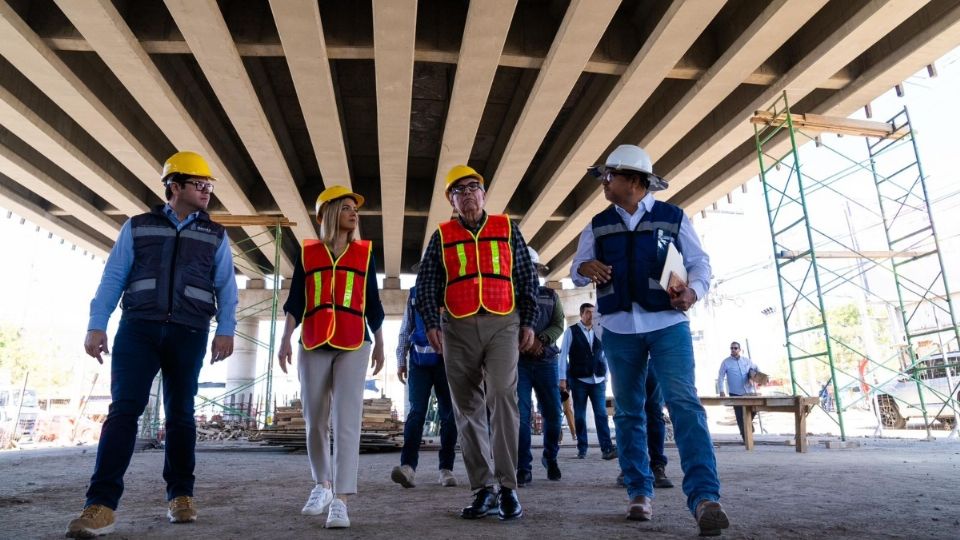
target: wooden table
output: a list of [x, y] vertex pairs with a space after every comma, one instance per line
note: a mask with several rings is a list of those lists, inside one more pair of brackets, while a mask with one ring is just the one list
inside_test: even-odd
[[807, 451], [806, 426], [806, 417], [819, 402], [819, 398], [802, 396], [730, 396], [726, 397], [714, 396], [700, 396], [700, 402], [705, 406], [736, 406], [742, 408], [744, 421], [744, 439], [746, 450], [752, 450], [754, 446], [752, 418], [752, 413], [758, 411], [781, 412], [793, 413], [795, 417], [796, 451], [802, 453]]

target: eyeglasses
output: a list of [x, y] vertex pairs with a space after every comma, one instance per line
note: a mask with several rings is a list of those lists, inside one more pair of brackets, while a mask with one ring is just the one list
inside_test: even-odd
[[483, 190], [483, 185], [478, 182], [474, 182], [468, 184], [454, 187], [449, 190], [452, 195], [461, 195], [467, 192], [472, 193]]
[[189, 180], [183, 183], [186, 185], [187, 184], [193, 185], [198, 192], [203, 192], [212, 193], [214, 190], [214, 184], [211, 182], [206, 182], [198, 180]]
[[737, 347], [733, 346], [735, 347], [730, 347], [731, 350], [739, 350], [739, 347]]

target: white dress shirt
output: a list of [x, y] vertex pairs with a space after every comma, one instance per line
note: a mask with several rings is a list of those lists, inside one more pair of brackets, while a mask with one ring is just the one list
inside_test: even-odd
[[[686, 313], [676, 310], [669, 310], [657, 312], [648, 312], [634, 301], [631, 312], [621, 311], [604, 315], [597, 313], [599, 326], [619, 334], [632, 334], [656, 331], [688, 320]], [[676, 247], [683, 257], [684, 265], [688, 274], [688, 285], [695, 293], [698, 299], [702, 299], [709, 289], [711, 269], [708, 255], [703, 251], [698, 237], [687, 216], [683, 213], [676, 243]], [[576, 286], [584, 286], [590, 283], [590, 279], [583, 276], [578, 272], [580, 265], [596, 258], [595, 249], [595, 239], [592, 229], [592, 223], [588, 223], [580, 236], [576, 253], [571, 266], [571, 278]], [[652, 210], [655, 200], [653, 194], [648, 192], [644, 198], [639, 202], [637, 210], [632, 214], [614, 204], [615, 209], [629, 230], [634, 230], [645, 213]]]

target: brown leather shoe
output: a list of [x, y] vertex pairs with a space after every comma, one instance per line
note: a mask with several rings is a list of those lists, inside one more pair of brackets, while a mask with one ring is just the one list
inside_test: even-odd
[[729, 528], [729, 523], [728, 518], [719, 502], [704, 500], [699, 503], [696, 509], [695, 515], [699, 530], [699, 536], [721, 536], [722, 529]]
[[627, 510], [627, 519], [638, 521], [649, 521], [652, 517], [652, 498], [644, 496], [639, 496], [632, 499]]
[[94, 504], [84, 508], [80, 516], [69, 523], [66, 533], [66, 537], [71, 538], [92, 538], [110, 533], [114, 530], [115, 522], [115, 518], [114, 511], [108, 507], [98, 504]]

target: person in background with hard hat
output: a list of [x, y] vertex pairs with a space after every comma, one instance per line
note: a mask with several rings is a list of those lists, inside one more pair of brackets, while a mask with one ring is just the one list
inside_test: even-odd
[[111, 406], [99, 440], [96, 463], [81, 515], [69, 523], [65, 536], [77, 539], [110, 533], [115, 528], [115, 512], [124, 489], [123, 478], [134, 451], [138, 420], [146, 406], [157, 371], [163, 374], [163, 400], [166, 422], [164, 478], [166, 482], [167, 518], [172, 523], [194, 522], [198, 516], [193, 502], [196, 429], [194, 417], [194, 402], [212, 317], [216, 316], [217, 324], [211, 347], [211, 364], [232, 355], [238, 298], [232, 256], [224, 227], [212, 221], [206, 211], [216, 181], [205, 160], [195, 152], [176, 152], [165, 162], [161, 176], [167, 201], [148, 212], [126, 220], [105, 265], [101, 282], [91, 303], [88, 329], [84, 343], [85, 352], [103, 364], [102, 355], [110, 353], [106, 331], [108, 321], [122, 295], [122, 318], [115, 338], [111, 366]]
[[[520, 422], [517, 481], [520, 487], [532, 483], [531, 423], [532, 409], [531, 391], [536, 393], [538, 408], [543, 418], [543, 450], [541, 463], [547, 470], [547, 479], [555, 481], [562, 479], [557, 460], [561, 433], [562, 415], [557, 371], [559, 350], [555, 343], [564, 331], [563, 308], [555, 290], [539, 285], [537, 292], [538, 311], [533, 328], [537, 336], [533, 346], [526, 352], [520, 352], [518, 367], [518, 391]], [[530, 258], [542, 277], [549, 268], [539, 262], [539, 256], [533, 248], [528, 247]]]
[[[615, 421], [621, 469], [630, 499], [626, 515], [630, 520], [651, 520], [654, 479], [647, 450], [647, 427], [645, 409], [648, 362], [653, 366], [672, 421], [684, 475], [683, 489], [702, 536], [717, 536], [730, 523], [719, 502], [720, 487], [715, 457], [704, 410], [696, 393], [692, 340], [686, 311], [707, 293], [711, 272], [710, 263], [688, 218], [679, 207], [655, 200], [652, 192], [667, 189], [667, 181], [653, 173], [650, 157], [641, 147], [621, 144], [607, 158], [605, 164], [590, 169], [601, 180], [604, 193], [611, 206], [596, 215], [581, 233], [570, 275], [577, 286], [597, 284], [597, 303], [603, 335], [603, 349], [611, 372], [616, 408]], [[662, 289], [659, 283], [671, 242], [682, 256], [689, 281]]]
[[[443, 357], [430, 346], [423, 321], [417, 310], [417, 292], [415, 286], [409, 290], [408, 298], [401, 323], [396, 354], [397, 360], [397, 376], [401, 383], [408, 384], [409, 406], [404, 428], [400, 464], [391, 471], [391, 479], [406, 488], [411, 488], [416, 486], [415, 474], [419, 461], [419, 452], [432, 389], [436, 397], [440, 429], [439, 470], [439, 485], [446, 487], [455, 487], [458, 483], [452, 471], [455, 458], [455, 449], [457, 441], [457, 431]], [[413, 270], [419, 270], [418, 262]]]
[[[522, 509], [516, 493], [516, 475], [519, 423], [517, 393], [517, 365], [519, 351], [530, 352], [535, 345], [533, 326], [536, 318], [538, 277], [519, 229], [506, 215], [489, 215], [484, 211], [485, 195], [483, 177], [469, 166], [457, 165], [448, 172], [446, 179], [446, 197], [458, 214], [456, 218], [441, 224], [431, 238], [422, 260], [417, 282], [419, 308], [432, 347], [444, 356], [464, 461], [474, 498], [472, 504], [462, 510], [461, 517], [473, 520], [497, 513], [502, 521], [522, 517]], [[446, 313], [441, 321], [440, 305], [446, 306]]]
[[[284, 307], [286, 321], [278, 352], [279, 365], [284, 374], [292, 360], [291, 336], [295, 328], [302, 324], [298, 368], [308, 453], [314, 486], [301, 512], [305, 516], [328, 513], [325, 526], [330, 529], [350, 527], [346, 504], [347, 496], [357, 493], [358, 464], [364, 388], [368, 359], [375, 375], [382, 369], [384, 362], [384, 344], [381, 327], [385, 316], [378, 292], [372, 242], [359, 239], [358, 208], [365, 202], [363, 197], [340, 185], [334, 185], [324, 190], [316, 201], [316, 219], [320, 226], [320, 240], [305, 240], [295, 265], [288, 297]], [[330, 418], [332, 410], [334, 444], [332, 462], [330, 452]], [[374, 336], [372, 356], [370, 330]]]

